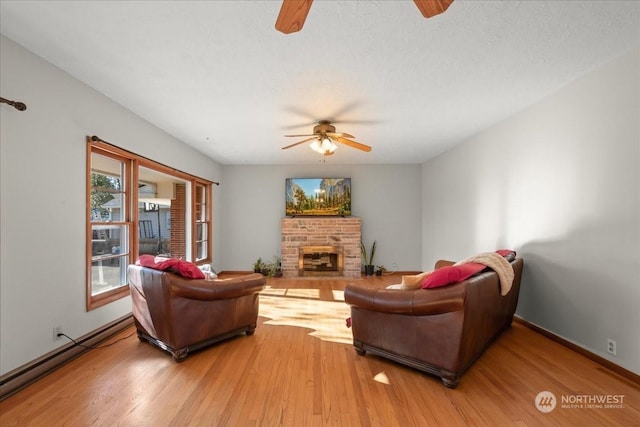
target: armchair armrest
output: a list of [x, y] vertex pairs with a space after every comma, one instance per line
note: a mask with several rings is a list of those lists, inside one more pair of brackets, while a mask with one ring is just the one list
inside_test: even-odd
[[374, 311], [396, 314], [419, 315], [419, 316], [439, 314], [462, 310], [464, 305], [464, 299], [466, 292], [466, 286], [452, 286], [436, 289], [399, 290], [370, 288], [353, 284], [348, 284], [345, 289], [345, 302], [351, 306], [355, 306], [364, 309]]
[[197, 300], [210, 300], [234, 298], [239, 296], [248, 295], [262, 291], [266, 283], [266, 279], [262, 274], [255, 273], [228, 279], [204, 280], [198, 280], [188, 279], [172, 274], [170, 286], [170, 292], [175, 296]]

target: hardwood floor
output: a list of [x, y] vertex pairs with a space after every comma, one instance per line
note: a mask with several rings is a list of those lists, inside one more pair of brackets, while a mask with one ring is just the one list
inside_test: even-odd
[[[181, 364], [176, 364], [169, 355], [146, 343], [140, 343], [131, 327], [105, 343], [120, 341], [111, 346], [90, 351], [51, 374], [0, 403], [0, 425], [7, 426], [334, 426], [554, 426], [583, 425], [632, 426], [640, 421], [640, 385], [621, 376], [517, 323], [494, 343], [462, 378], [457, 389], [444, 388], [439, 379], [371, 355], [357, 356], [351, 344], [351, 331], [344, 325], [350, 311], [342, 299], [346, 280], [270, 279], [260, 299], [260, 319], [255, 335], [237, 337], [191, 355]], [[533, 402], [541, 391], [550, 391], [557, 397], [558, 405], [551, 413], [541, 413]], [[582, 407], [561, 407], [563, 396], [577, 406], [576, 400], [601, 399], [616, 395], [619, 408], [607, 408], [597, 403], [582, 403]], [[398, 275], [357, 279], [375, 281], [381, 285], [400, 282]]]

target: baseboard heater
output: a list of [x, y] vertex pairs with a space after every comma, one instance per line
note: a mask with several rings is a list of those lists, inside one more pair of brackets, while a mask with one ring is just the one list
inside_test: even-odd
[[[0, 401], [1, 401], [55, 370], [89, 350], [71, 342], [63, 346], [5, 374], [0, 377]], [[128, 314], [97, 329], [77, 339], [76, 342], [88, 347], [94, 346], [133, 324], [133, 318], [132, 314]]]

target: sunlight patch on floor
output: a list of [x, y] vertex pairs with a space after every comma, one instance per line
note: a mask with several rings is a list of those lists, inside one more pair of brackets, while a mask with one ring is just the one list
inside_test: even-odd
[[389, 385], [390, 383], [389, 379], [387, 375], [384, 371], [382, 371], [374, 376], [374, 381], [378, 381], [377, 382]]
[[[270, 325], [284, 325], [311, 329], [310, 335], [326, 341], [348, 344], [353, 344], [353, 337], [350, 329], [346, 327], [345, 321], [350, 315], [349, 307], [342, 301], [325, 301], [310, 297], [314, 293], [309, 291], [319, 291], [315, 289], [289, 289], [287, 294], [280, 296], [270, 294], [271, 288], [265, 293], [261, 293], [259, 315], [268, 318], [264, 323]], [[298, 297], [292, 295], [291, 291], [301, 291]]]
[[278, 296], [295, 297], [310, 298], [319, 299], [319, 289], [297, 289], [279, 288], [275, 288], [268, 286], [261, 292], [261, 295], [269, 295]]
[[344, 302], [344, 291], [342, 290], [332, 290], [334, 300]]

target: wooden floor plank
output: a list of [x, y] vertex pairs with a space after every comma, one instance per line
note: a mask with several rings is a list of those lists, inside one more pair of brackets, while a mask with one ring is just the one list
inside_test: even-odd
[[[480, 426], [635, 425], [640, 418], [640, 386], [573, 351], [517, 323], [498, 338], [462, 378], [457, 389], [446, 389], [439, 379], [373, 355], [358, 356], [351, 345], [351, 330], [344, 324], [350, 312], [342, 297], [346, 279], [293, 279], [269, 278], [267, 288], [261, 296], [258, 327], [254, 336], [239, 336], [190, 355], [183, 363], [175, 364], [169, 355], [146, 343], [139, 342], [131, 327], [108, 341], [123, 339], [112, 346], [90, 351], [44, 378], [0, 403], [0, 422], [1, 426], [175, 426], [179, 425], [204, 426], [410, 426], [415, 425]], [[558, 397], [623, 395], [623, 408], [586, 407], [578, 408], [559, 407], [547, 414], [537, 411], [534, 402], [537, 393], [547, 390]], [[401, 281], [396, 275], [358, 279], [382, 286]]]

